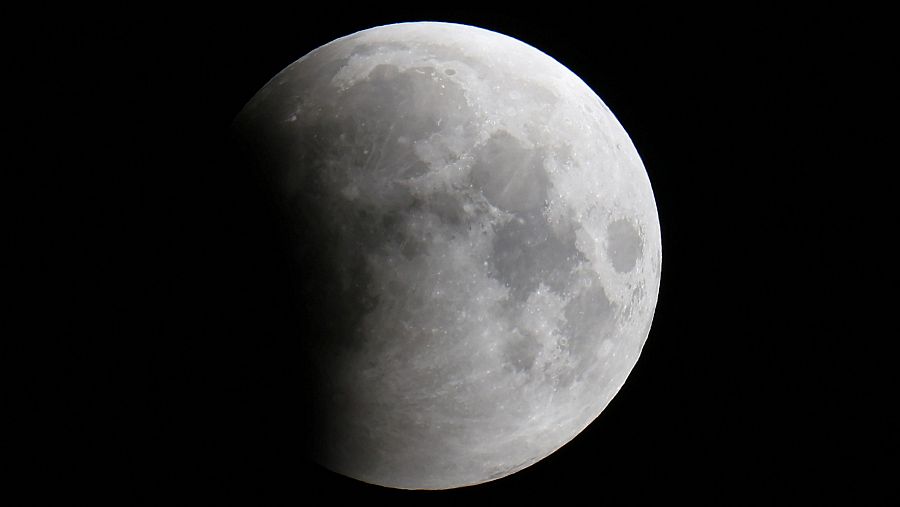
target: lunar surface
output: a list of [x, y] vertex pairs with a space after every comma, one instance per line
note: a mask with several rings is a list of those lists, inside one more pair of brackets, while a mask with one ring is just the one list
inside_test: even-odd
[[314, 456], [326, 468], [369, 483], [403, 489], [447, 489], [502, 478], [541, 460], [575, 437], [603, 411], [635, 365], [649, 331], [657, 300], [661, 262], [660, 230], [651, 184], [636, 150], [622, 126], [594, 92], [572, 72], [546, 54], [513, 38], [470, 26], [424, 22], [376, 27], [333, 41], [288, 66], [258, 92], [235, 119], [235, 132], [244, 152], [271, 184], [289, 226], [296, 314], [296, 336], [309, 355], [297, 363], [312, 379], [297, 399], [314, 417]]

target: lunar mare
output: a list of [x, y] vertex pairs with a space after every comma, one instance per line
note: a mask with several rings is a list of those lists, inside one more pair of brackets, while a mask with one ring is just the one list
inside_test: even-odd
[[494, 480], [531, 465], [571, 440], [597, 417], [626, 380], [647, 338], [657, 300], [661, 261], [659, 222], [650, 183], [639, 156], [624, 129], [592, 90], [564, 66], [538, 50], [512, 38], [470, 26], [441, 23], [406, 23], [369, 29], [324, 45], [284, 69], [256, 94], [234, 121], [237, 137], [247, 154], [272, 182], [291, 228], [298, 316], [297, 336], [307, 347], [314, 380], [316, 459], [331, 470], [374, 484], [407, 489], [446, 489]]

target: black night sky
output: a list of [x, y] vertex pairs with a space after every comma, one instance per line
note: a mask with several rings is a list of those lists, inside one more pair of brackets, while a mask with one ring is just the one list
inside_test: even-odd
[[[12, 74], [37, 109], [18, 129], [34, 140], [24, 144], [39, 180], [25, 191], [35, 225], [22, 228], [35, 250], [28, 264], [44, 283], [24, 290], [21, 300], [54, 309], [52, 318], [33, 318], [25, 343], [52, 336], [53, 373], [20, 390], [32, 419], [35, 469], [75, 497], [109, 496], [130, 503], [296, 504], [311, 501], [487, 502], [521, 500], [532, 503], [581, 499], [599, 503], [685, 501], [770, 503], [887, 496], [895, 499], [896, 423], [879, 391], [897, 376], [881, 372], [883, 332], [869, 328], [856, 305], [870, 272], [858, 269], [856, 245], [862, 243], [860, 191], [881, 178], [857, 162], [865, 123], [843, 119], [862, 103], [866, 93], [849, 87], [847, 78], [881, 65], [869, 50], [867, 16], [857, 13], [714, 12], [598, 9], [581, 14], [471, 9], [332, 8], [313, 14], [298, 3], [289, 8], [171, 11], [36, 12], [20, 37]], [[593, 424], [564, 448], [526, 470], [492, 483], [445, 492], [407, 492], [371, 486], [329, 472], [303, 459], [305, 408], [295, 403], [300, 384], [290, 333], [283, 226], [256, 177], [229, 153], [228, 125], [246, 101], [279, 70], [324, 43], [370, 26], [417, 20], [460, 22], [498, 31], [537, 47], [570, 68], [597, 92], [627, 130], [650, 173], [663, 233], [663, 275], [654, 324], [640, 360], [620, 393]]]

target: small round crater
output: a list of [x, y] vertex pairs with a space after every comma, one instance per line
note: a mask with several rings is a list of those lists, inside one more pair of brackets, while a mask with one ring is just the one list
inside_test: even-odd
[[446, 69], [445, 72], [446, 75], [451, 76], [456, 74], [456, 71], [453, 69]]

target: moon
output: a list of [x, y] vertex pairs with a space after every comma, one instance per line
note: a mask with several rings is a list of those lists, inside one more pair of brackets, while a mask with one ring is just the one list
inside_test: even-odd
[[448, 489], [496, 480], [532, 465], [573, 439], [601, 413], [626, 380], [646, 342], [657, 302], [661, 264], [660, 226], [650, 181], [638, 153], [623, 127], [589, 86], [553, 58], [516, 39], [476, 27], [449, 23], [417, 22], [376, 27], [335, 40], [307, 54], [272, 78], [244, 107], [233, 123], [238, 145], [268, 182], [284, 218], [291, 252], [295, 337], [305, 352], [296, 362], [310, 381], [298, 389], [297, 403], [310, 414], [313, 457], [326, 468], [368, 483], [401, 489]]

